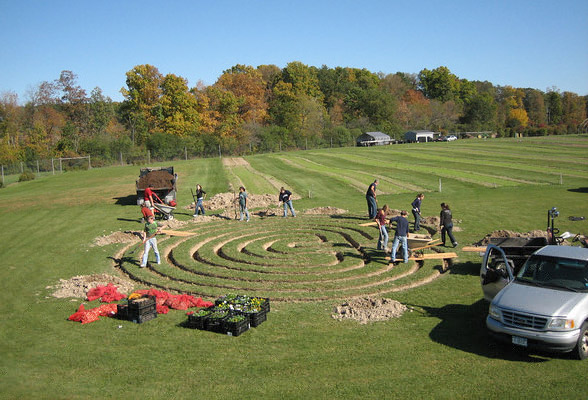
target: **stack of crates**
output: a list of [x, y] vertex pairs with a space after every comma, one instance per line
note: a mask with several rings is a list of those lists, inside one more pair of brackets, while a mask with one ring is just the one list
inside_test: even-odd
[[154, 296], [144, 296], [142, 297], [128, 300], [128, 304], [119, 304], [117, 307], [117, 315], [119, 318], [131, 321], [135, 323], [144, 323], [157, 317], [156, 302]]

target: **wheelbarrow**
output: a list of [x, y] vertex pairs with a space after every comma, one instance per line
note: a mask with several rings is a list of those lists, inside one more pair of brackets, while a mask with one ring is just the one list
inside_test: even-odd
[[175, 209], [175, 207], [161, 203], [154, 203], [153, 206], [157, 215], [158, 213], [166, 220], [172, 220], [174, 219], [173, 214], [172, 214]]
[[417, 256], [417, 253], [421, 254], [424, 249], [432, 247], [439, 245], [440, 239], [435, 239], [433, 240], [430, 236], [421, 234], [408, 233], [407, 240], [408, 251], [409, 257]]

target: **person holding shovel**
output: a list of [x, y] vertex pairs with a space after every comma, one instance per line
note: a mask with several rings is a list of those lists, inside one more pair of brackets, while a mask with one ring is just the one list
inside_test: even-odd
[[297, 217], [296, 216], [292, 203], [291, 197], [292, 193], [284, 188], [285, 187], [281, 187], [279, 195], [279, 202], [282, 202], [284, 210], [283, 217], [287, 217], [287, 209], [289, 208], [292, 215], [292, 217]]
[[250, 218], [250, 216], [247, 207], [247, 194], [246, 190], [242, 185], [239, 189], [239, 195], [240, 217], [240, 221], [243, 221], [244, 214], [246, 217], [246, 221], [249, 222]]
[[419, 193], [415, 199], [411, 204], [412, 208], [412, 212], [415, 219], [414, 226], [414, 230], [415, 232], [420, 230], [420, 222], [422, 218], [421, 215], [421, 203], [425, 196], [421, 193]]
[[155, 221], [154, 216], [151, 215], [147, 217], [147, 219], [144, 230], [142, 233], [144, 247], [144, 251], [140, 267], [143, 268], [147, 266], [148, 255], [151, 247], [153, 248], [156, 258], [157, 264], [160, 264], [160, 254], [158, 250], [157, 243], [156, 235], [160, 232], [160, 229]]
[[205, 211], [203, 207], [203, 201], [205, 197], [206, 193], [202, 188], [200, 184], [197, 184], [196, 189], [196, 201], [195, 210], [193, 216], [193, 217], [197, 217], [200, 210], [202, 213], [202, 215], [205, 215]]

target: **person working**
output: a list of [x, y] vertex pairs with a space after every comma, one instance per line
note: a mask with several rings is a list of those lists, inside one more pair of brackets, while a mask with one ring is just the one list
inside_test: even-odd
[[287, 217], [287, 209], [289, 208], [292, 215], [292, 217], [297, 217], [296, 216], [292, 203], [291, 197], [292, 193], [284, 188], [285, 187], [281, 187], [279, 197], [279, 202], [282, 202], [284, 210], [283, 217]]
[[205, 215], [205, 211], [203, 205], [203, 201], [205, 197], [206, 193], [202, 188], [200, 184], [197, 184], [196, 189], [196, 200], [195, 210], [193, 216], [193, 217], [197, 217], [200, 210], [202, 213], [202, 215]]
[[419, 231], [420, 229], [421, 213], [421, 203], [424, 198], [424, 194], [420, 193], [411, 204], [412, 208], [412, 212], [415, 219], [414, 226], [414, 231]]
[[157, 197], [153, 191], [152, 189], [154, 185], [150, 184], [149, 184], [147, 188], [145, 189], [144, 194], [144, 200], [145, 206], [149, 208], [153, 208], [154, 201], [153, 198], [154, 196]]
[[390, 225], [392, 222], [396, 222], [396, 226], [395, 235], [392, 248], [391, 257], [391, 262], [396, 264], [396, 253], [398, 248], [399, 242], [402, 246], [403, 250], [403, 262], [406, 263], [408, 262], [408, 250], [407, 239], [409, 228], [409, 223], [406, 217], [407, 215], [407, 211], [402, 209], [400, 216], [397, 216], [390, 219]]
[[449, 205], [445, 203], [441, 203], [440, 222], [441, 233], [441, 237], [442, 245], [445, 246], [446, 240], [446, 232], [454, 248], [458, 245], [458, 244], [453, 235], [452, 231], [453, 227], [452, 218], [452, 214]]
[[250, 218], [250, 216], [247, 207], [247, 193], [244, 187], [242, 185], [239, 189], [239, 195], [240, 217], [240, 221], [242, 221], [244, 217], [245, 214], [246, 217], [246, 221], [249, 222]]
[[147, 218], [144, 230], [142, 233], [144, 246], [144, 252], [142, 257], [142, 261], [140, 267], [143, 268], [147, 266], [148, 255], [151, 247], [153, 248], [156, 258], [157, 264], [160, 264], [160, 254], [158, 250], [157, 244], [157, 240], [156, 235], [161, 231], [157, 224], [154, 220], [154, 216], [150, 214]]
[[387, 218], [388, 207], [389, 206], [385, 205], [378, 211], [375, 219], [376, 221], [380, 232], [377, 247], [378, 250], [382, 250], [387, 253], [387, 247], [389, 236], [387, 230]]
[[376, 178], [373, 183], [369, 185], [368, 189], [366, 193], [366, 197], [368, 208], [368, 218], [373, 220], [376, 216], [377, 209], [376, 192], [376, 188], [379, 182]]

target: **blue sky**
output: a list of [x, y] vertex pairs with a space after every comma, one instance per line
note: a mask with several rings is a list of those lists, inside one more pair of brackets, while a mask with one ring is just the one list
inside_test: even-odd
[[190, 88], [200, 81], [212, 85], [223, 71], [237, 64], [253, 65], [274, 64], [282, 68], [291, 60], [314, 66], [365, 68], [373, 72], [393, 73], [398, 72], [417, 73], [425, 68], [447, 67], [461, 79], [488, 81], [500, 86], [529, 87], [546, 91], [549, 87], [588, 96], [588, 0], [527, 0], [365, 1], [337, 0], [258, 1], [198, 0], [186, 1], [84, 0], [0, 1], [0, 94], [9, 91], [17, 93], [21, 102], [28, 100], [28, 93], [41, 82], [57, 80], [62, 70], [70, 70], [78, 76], [78, 82], [88, 93], [97, 86], [114, 101], [122, 101], [120, 89], [125, 86], [125, 73], [140, 64], [153, 64], [163, 74], [171, 73], [187, 78]]

